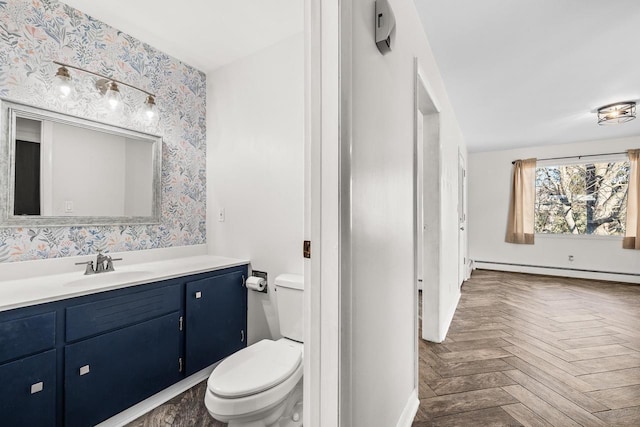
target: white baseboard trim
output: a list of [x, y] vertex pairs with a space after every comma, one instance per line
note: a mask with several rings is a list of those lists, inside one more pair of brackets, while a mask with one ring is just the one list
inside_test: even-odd
[[419, 402], [417, 389], [414, 389], [409, 397], [407, 402], [395, 427], [411, 427], [412, 424], [419, 407]]
[[217, 363], [195, 373], [188, 377], [160, 392], [110, 418], [97, 425], [96, 427], [117, 427], [124, 426], [183, 392], [193, 387], [208, 378], [213, 370], [219, 364]]
[[640, 283], [640, 276], [620, 273], [621, 274], [602, 272], [588, 271], [575, 269], [571, 270], [548, 267], [498, 263], [474, 261], [474, 269], [478, 269], [504, 271], [543, 275], [588, 279], [632, 283]]

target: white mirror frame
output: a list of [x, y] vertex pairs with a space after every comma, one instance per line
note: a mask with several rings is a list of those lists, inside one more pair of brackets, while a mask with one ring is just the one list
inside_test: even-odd
[[[65, 114], [8, 100], [0, 99], [0, 227], [17, 227], [80, 226], [115, 225], [159, 224], [161, 217], [161, 180], [162, 158], [162, 137], [75, 116]], [[69, 125], [110, 133], [127, 137], [149, 140], [153, 145], [153, 153], [152, 216], [43, 216], [27, 215], [29, 216], [14, 215], [15, 155], [15, 130], [16, 116], [39, 120], [45, 119]]]

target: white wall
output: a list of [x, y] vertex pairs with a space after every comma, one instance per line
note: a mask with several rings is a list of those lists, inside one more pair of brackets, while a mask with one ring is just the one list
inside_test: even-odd
[[[622, 249], [622, 238], [582, 236], [547, 236], [536, 234], [535, 245], [520, 245], [504, 243], [508, 209], [512, 163], [513, 160], [533, 157], [544, 158], [615, 152], [623, 152], [630, 148], [640, 148], [640, 137], [594, 141], [552, 146], [544, 146], [510, 150], [474, 153], [469, 154], [468, 170], [469, 230], [469, 255], [477, 265], [477, 261], [483, 261], [590, 270], [640, 274], [640, 252]], [[572, 272], [564, 270], [536, 269], [492, 264], [484, 266], [489, 268], [528, 272], [640, 282], [640, 278], [627, 276]], [[569, 254], [575, 256], [572, 263], [568, 258]]]
[[418, 57], [432, 91], [441, 108], [442, 175], [441, 180], [444, 244], [443, 279], [440, 285], [438, 313], [428, 313], [445, 333], [459, 297], [457, 253], [457, 167], [458, 145], [463, 142], [443, 84], [413, 3], [409, 0], [390, 0], [398, 24], [394, 51], [382, 57], [374, 43], [374, 1], [353, 1], [352, 39], [352, 123], [351, 182], [342, 185], [351, 185], [351, 247], [352, 267], [351, 336], [352, 347], [351, 376], [351, 415], [353, 426], [381, 427], [396, 426], [410, 403], [415, 385], [415, 333], [414, 328], [415, 296], [413, 249], [413, 214], [414, 74], [414, 57]]
[[[207, 74], [207, 192], [209, 202], [207, 208], [207, 240], [210, 253], [233, 257], [251, 259], [253, 269], [269, 272], [269, 295], [249, 291], [248, 344], [264, 338], [280, 338], [273, 283], [276, 276], [283, 273], [303, 273], [302, 243], [303, 239], [304, 151], [304, 64], [303, 35], [299, 34], [254, 54]], [[225, 222], [219, 222], [217, 217], [220, 208], [225, 209]]]

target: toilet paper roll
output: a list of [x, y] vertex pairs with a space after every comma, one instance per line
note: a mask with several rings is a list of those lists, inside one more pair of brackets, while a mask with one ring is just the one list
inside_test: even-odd
[[259, 277], [253, 276], [251, 276], [247, 279], [246, 284], [247, 288], [253, 290], [261, 292], [265, 292], [264, 291], [266, 287], [266, 283], [265, 279]]

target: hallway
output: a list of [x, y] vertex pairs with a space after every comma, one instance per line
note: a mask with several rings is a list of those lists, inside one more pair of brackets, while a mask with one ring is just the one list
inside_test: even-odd
[[434, 344], [420, 340], [420, 406], [413, 427], [440, 426], [606, 426], [640, 425], [640, 289], [638, 285], [490, 271], [476, 270], [462, 288], [462, 296], [447, 338], [442, 344]]

